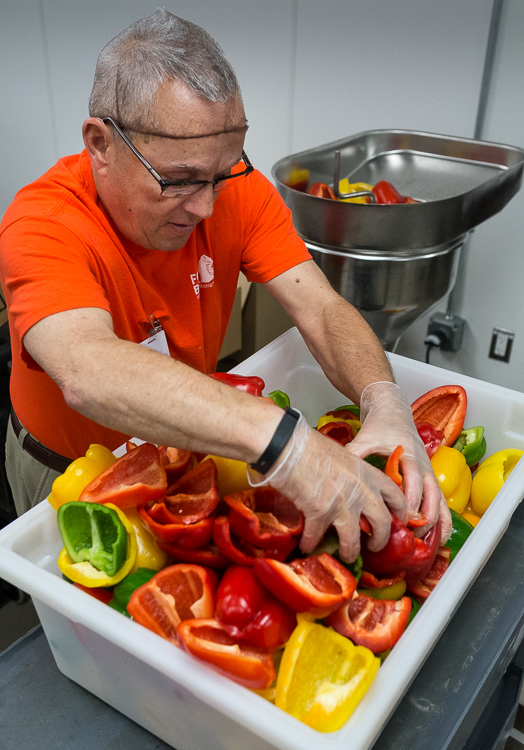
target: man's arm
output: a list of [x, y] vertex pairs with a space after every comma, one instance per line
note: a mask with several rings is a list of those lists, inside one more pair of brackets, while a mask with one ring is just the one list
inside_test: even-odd
[[178, 361], [137, 344], [119, 339], [114, 333], [110, 314], [99, 308], [84, 308], [55, 314], [41, 320], [28, 331], [24, 338], [24, 346], [37, 363], [57, 382], [69, 406], [94, 421], [116, 430], [156, 443], [224, 455], [252, 463], [260, 456], [269, 442], [282, 416], [281, 409], [262, 399], [257, 399], [216, 381]]
[[[270, 443], [284, 412], [267, 400], [248, 395], [208, 377], [177, 361], [137, 344], [118, 339], [113, 332], [110, 315], [102, 309], [85, 308], [58, 313], [45, 318], [33, 326], [24, 337], [24, 344], [30, 354], [58, 384], [68, 405], [93, 420], [114, 429], [159, 444], [212, 453], [254, 463]], [[307, 425], [301, 416], [299, 433], [292, 435], [271, 471], [282, 480], [282, 490], [304, 513], [306, 520], [301, 546], [306, 553], [314, 549], [329, 526], [334, 525], [339, 532], [341, 556], [348, 560], [356, 559], [360, 544], [359, 518], [361, 514], [367, 516], [372, 528], [371, 546], [376, 549], [383, 547], [389, 537], [390, 517], [385, 502], [402, 518], [405, 513], [405, 499], [390, 479]]]
[[310, 260], [300, 264], [264, 284], [268, 290], [284, 308], [299, 330], [311, 352], [332, 384], [358, 405], [361, 393], [368, 384], [379, 381], [393, 381], [392, 371], [379, 340], [357, 310], [335, 292], [322, 272], [314, 261]]
[[307, 261], [274, 278], [265, 285], [287, 312], [301, 333], [308, 347], [333, 385], [356, 404], [360, 404], [363, 426], [356, 438], [346, 448], [361, 459], [373, 453], [387, 456], [400, 444], [405, 452], [401, 461], [408, 512], [414, 516], [422, 511], [428, 520], [428, 526], [422, 528], [421, 535], [440, 518], [442, 526], [442, 540], [447, 540], [451, 531], [451, 518], [426, 452], [413, 423], [410, 406], [394, 381], [393, 374], [380, 342], [357, 310], [336, 293], [314, 261]]

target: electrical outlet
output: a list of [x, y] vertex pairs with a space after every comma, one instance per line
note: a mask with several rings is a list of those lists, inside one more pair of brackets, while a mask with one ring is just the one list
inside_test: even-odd
[[494, 327], [493, 331], [489, 355], [490, 358], [505, 362], [509, 362], [515, 333], [506, 329]]
[[435, 335], [440, 339], [441, 343], [439, 348], [443, 351], [458, 351], [462, 344], [465, 323], [464, 319], [454, 314], [437, 313], [430, 318], [428, 328], [428, 335]]

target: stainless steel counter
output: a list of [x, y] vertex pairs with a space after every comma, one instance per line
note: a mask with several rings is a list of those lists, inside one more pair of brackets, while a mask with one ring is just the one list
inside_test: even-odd
[[[512, 726], [522, 684], [524, 621], [524, 505], [516, 510], [508, 529], [453, 617], [374, 746], [374, 750], [491, 750], [503, 747], [507, 731]], [[42, 630], [39, 626], [0, 655], [0, 748], [6, 750], [168, 750], [167, 745], [62, 675], [57, 668]]]

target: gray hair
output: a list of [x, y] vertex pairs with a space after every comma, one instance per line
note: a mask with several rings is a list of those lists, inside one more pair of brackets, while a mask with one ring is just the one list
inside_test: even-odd
[[153, 101], [158, 88], [164, 80], [180, 80], [197, 93], [213, 102], [224, 102], [235, 96], [241, 97], [239, 84], [233, 69], [219, 45], [204, 29], [161, 8], [153, 14], [137, 21], [122, 31], [104, 46], [98, 57], [93, 86], [89, 101], [89, 114], [93, 117], [112, 116], [127, 127], [157, 127], [151, 120]]

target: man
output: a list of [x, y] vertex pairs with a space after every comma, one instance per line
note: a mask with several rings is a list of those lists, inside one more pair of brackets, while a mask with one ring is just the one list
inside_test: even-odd
[[[253, 466], [252, 482], [270, 482], [287, 494], [306, 515], [302, 550], [311, 551], [331, 523], [338, 529], [342, 557], [352, 561], [359, 551], [359, 517], [364, 513], [372, 526], [372, 547], [381, 548], [389, 538], [390, 509], [401, 517], [423, 510], [431, 526], [441, 513], [445, 537], [451, 522], [426, 454], [380, 344], [358, 312], [334, 292], [293, 230], [290, 214], [269, 182], [253, 169], [243, 149], [247, 125], [237, 78], [217, 44], [200, 28], [161, 10], [124, 30], [102, 50], [97, 65], [88, 118], [83, 126], [85, 152], [62, 160], [40, 179], [19, 192], [0, 225], [0, 276], [8, 303], [13, 354], [11, 395], [14, 412], [7, 439], [7, 472], [19, 514], [47, 495], [51, 483], [67, 461], [83, 454], [91, 442], [115, 448], [128, 437], [244, 460]], [[269, 402], [247, 395], [205, 376], [215, 370], [241, 269], [251, 281], [263, 283], [288, 313], [334, 386], [362, 407], [364, 427], [349, 452]], [[360, 459], [370, 453], [388, 454], [402, 443], [406, 496], [384, 475]]]

